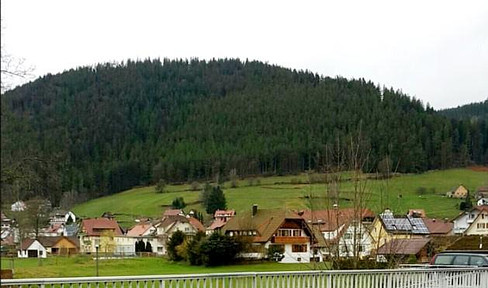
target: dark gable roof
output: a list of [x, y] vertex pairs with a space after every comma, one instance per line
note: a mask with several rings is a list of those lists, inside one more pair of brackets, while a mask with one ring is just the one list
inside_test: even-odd
[[73, 244], [77, 247], [80, 247], [79, 240], [78, 238], [73, 236], [69, 237], [63, 236], [57, 236], [55, 237], [40, 237], [37, 239], [43, 246], [47, 248], [55, 246], [60, 240], [65, 239], [72, 243]]
[[428, 238], [415, 238], [413, 239], [394, 239], [388, 242], [382, 246], [378, 249], [378, 254], [383, 255], [414, 255], [421, 251], [431, 240]]
[[[447, 251], [452, 250], [456, 251], [459, 250], [475, 250], [484, 251], [488, 252], [488, 236], [482, 237], [479, 236], [481, 235], [471, 235], [467, 236], [463, 236], [457, 240], [446, 249]], [[482, 244], [481, 249], [480, 248], [480, 244]]]
[[31, 246], [36, 240], [34, 239], [24, 239], [21, 245], [21, 250], [25, 250]]
[[315, 211], [307, 210], [303, 211], [302, 217], [306, 220], [308, 224], [312, 224], [319, 227], [320, 231], [324, 232], [329, 231], [335, 231], [343, 225], [347, 225], [355, 219], [360, 217], [362, 221], [363, 221], [369, 218], [371, 219], [375, 217], [375, 213], [366, 208], [362, 209], [361, 213], [356, 213], [356, 210], [353, 208], [344, 208], [340, 209], [316, 210]]

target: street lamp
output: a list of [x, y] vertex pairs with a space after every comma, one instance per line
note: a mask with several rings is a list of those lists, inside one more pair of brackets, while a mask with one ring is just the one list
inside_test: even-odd
[[96, 275], [98, 278], [99, 274], [99, 262], [98, 264], [99, 256], [98, 258], [99, 245], [97, 244], [95, 245], [96, 251]]

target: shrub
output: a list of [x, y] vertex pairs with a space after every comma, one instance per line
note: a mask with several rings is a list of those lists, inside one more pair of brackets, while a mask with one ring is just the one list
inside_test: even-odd
[[195, 181], [193, 181], [190, 186], [190, 190], [193, 191], [197, 191], [201, 189], [201, 186], [199, 182]]
[[268, 249], [267, 250], [267, 256], [268, 260], [276, 261], [277, 262], [281, 261], [284, 257], [284, 247], [281, 245], [270, 245]]
[[425, 195], [427, 193], [427, 189], [424, 187], [419, 187], [416, 189], [416, 193], [419, 195]]
[[201, 246], [205, 239], [205, 233], [203, 232], [199, 232], [187, 243], [186, 248], [186, 258], [190, 263], [192, 265], [202, 265], [203, 263], [202, 255], [201, 250]]
[[171, 208], [178, 209], [182, 209], [186, 207], [186, 203], [184, 201], [183, 197], [179, 197], [175, 198], [172, 202], [171, 206], [173, 207]]
[[202, 257], [202, 263], [208, 266], [213, 266], [224, 265], [229, 264], [234, 262], [237, 254], [242, 251], [242, 245], [234, 238], [226, 235], [222, 235], [218, 233], [214, 233], [202, 243], [201, 242], [200, 249]]
[[179, 261], [183, 259], [178, 253], [177, 248], [180, 245], [184, 243], [185, 237], [184, 233], [182, 231], [176, 230], [172, 235], [167, 244], [167, 250], [169, 259], [173, 261]]
[[165, 192], [166, 184], [165, 180], [164, 179], [160, 179], [157, 184], [155, 188], [156, 193], [163, 193]]

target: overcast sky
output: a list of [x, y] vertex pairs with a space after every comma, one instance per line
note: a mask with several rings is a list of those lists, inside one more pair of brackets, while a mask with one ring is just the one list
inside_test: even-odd
[[378, 84], [398, 89], [427, 103], [438, 109], [482, 101], [488, 98], [488, 1], [433, 1], [427, 0], [387, 1], [264, 1], [214, 1], [210, 0], [186, 1], [127, 1], [89, 0], [77, 1], [1, 0], [2, 44], [9, 53], [25, 59], [26, 63], [35, 67], [34, 74], [38, 76], [102, 62], [119, 62], [127, 59], [164, 58], [236, 58], [262, 61], [290, 68], [307, 69], [325, 76], [355, 78], [364, 78]]

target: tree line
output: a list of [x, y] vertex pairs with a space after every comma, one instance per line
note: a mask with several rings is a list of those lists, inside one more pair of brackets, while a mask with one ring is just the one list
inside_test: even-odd
[[398, 172], [417, 172], [488, 162], [488, 127], [485, 119], [449, 119], [422, 102], [394, 89], [381, 87], [363, 79], [328, 78], [306, 71], [297, 71], [254, 61], [242, 61], [238, 59], [223, 59], [206, 61], [196, 59], [186, 60], [148, 60], [77, 68], [57, 75], [47, 75], [2, 95], [2, 196], [20, 199], [38, 195], [48, 197], [55, 206], [75, 194], [81, 199], [111, 194], [139, 185], [156, 184], [162, 179], [168, 182], [188, 182], [220, 178], [295, 173], [306, 170], [324, 170], [335, 155], [326, 152], [346, 146], [352, 136], [361, 133], [362, 145], [370, 154], [370, 160], [363, 169], [376, 172], [386, 158]]

